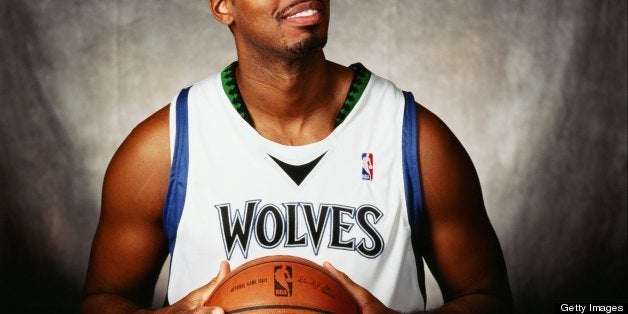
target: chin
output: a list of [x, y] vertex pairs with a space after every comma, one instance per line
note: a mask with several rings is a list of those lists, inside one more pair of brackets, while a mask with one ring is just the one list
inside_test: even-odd
[[296, 56], [304, 56], [311, 55], [319, 51], [324, 48], [327, 42], [327, 36], [310, 36], [303, 40], [297, 42], [288, 47], [288, 51], [292, 54]]

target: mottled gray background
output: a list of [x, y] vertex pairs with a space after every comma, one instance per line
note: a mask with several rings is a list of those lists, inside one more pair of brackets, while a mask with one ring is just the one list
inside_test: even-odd
[[[457, 134], [475, 162], [483, 189], [488, 212], [502, 243], [518, 313], [553, 312], [554, 301], [628, 301], [626, 150], [627, 146], [626, 1], [598, 0], [528, 1], [354, 0], [335, 1], [327, 57], [344, 65], [359, 61], [375, 72], [414, 92], [418, 100], [440, 116]], [[1, 96], [0, 115], [0, 296], [10, 312], [76, 312], [91, 241], [99, 213], [100, 189], [105, 167], [120, 142], [139, 121], [171, 100], [177, 90], [223, 68], [236, 56], [229, 31], [211, 18], [205, 1], [197, 0], [29, 0], [1, 0], [0, 7]], [[430, 282], [429, 306], [442, 303], [436, 286]]]

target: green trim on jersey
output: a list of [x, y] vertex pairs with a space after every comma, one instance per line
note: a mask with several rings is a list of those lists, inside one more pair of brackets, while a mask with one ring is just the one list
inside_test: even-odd
[[236, 69], [238, 63], [239, 62], [235, 61], [224, 69], [221, 73], [221, 80], [223, 88], [225, 92], [231, 103], [238, 113], [244, 120], [252, 126], [254, 126], [251, 116], [245, 104], [237, 85], [235, 68]]
[[[334, 128], [342, 123], [353, 109], [361, 97], [371, 77], [371, 72], [360, 63], [356, 63], [349, 66], [355, 72], [348, 92], [344, 102], [336, 118]], [[253, 121], [237, 85], [236, 74], [235, 70], [239, 62], [235, 61], [224, 69], [221, 73], [221, 80], [223, 88], [226, 94], [234, 108], [245, 121], [254, 127]]]
[[361, 97], [369, 81], [371, 76], [371, 72], [367, 69], [360, 63], [355, 63], [350, 66], [354, 71], [354, 75], [346, 98], [336, 118], [335, 123], [335, 128], [342, 123], [353, 109]]

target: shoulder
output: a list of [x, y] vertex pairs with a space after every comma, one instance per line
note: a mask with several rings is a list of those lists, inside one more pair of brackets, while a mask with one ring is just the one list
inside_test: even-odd
[[134, 128], [115, 153], [107, 169], [103, 190], [103, 210], [112, 209], [142, 208], [151, 211], [143, 214], [160, 215], [160, 211], [166, 192], [170, 166], [170, 155], [169, 104], [143, 121]]
[[169, 162], [169, 111], [170, 105], [167, 105], [156, 112], [135, 127], [123, 142], [116, 152], [109, 167], [116, 166], [119, 161], [125, 163], [134, 160], [139, 163], [134, 164], [141, 167], [150, 166], [145, 162], [159, 162], [157, 163]]
[[469, 157], [463, 146], [448, 126], [435, 114], [421, 105], [417, 104], [417, 108], [419, 135], [419, 150], [421, 158], [433, 163], [452, 161], [459, 162], [466, 162], [470, 161]]
[[442, 202], [451, 203], [452, 198], [465, 199], [472, 199], [476, 202], [481, 203], [481, 194], [479, 182], [473, 163], [469, 155], [461, 143], [448, 126], [436, 115], [424, 107], [417, 104], [418, 126], [419, 141], [418, 139], [419, 168], [426, 199], [433, 204]]
[[[149, 149], [151, 150], [158, 149], [162, 149], [164, 145], [169, 146], [169, 127], [170, 105], [166, 105], [138, 124], [131, 132], [120, 147], [121, 150], [131, 150], [137, 153], [148, 153], [143, 150]], [[145, 157], [149, 157], [153, 155], [152, 153], [145, 156], [141, 154]]]

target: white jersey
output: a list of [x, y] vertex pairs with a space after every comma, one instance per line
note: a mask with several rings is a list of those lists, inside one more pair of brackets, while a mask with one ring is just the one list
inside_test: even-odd
[[208, 282], [216, 273], [222, 260], [229, 260], [232, 269], [249, 260], [270, 255], [295, 255], [321, 264], [327, 260], [373, 294], [387, 306], [402, 312], [424, 310], [424, 301], [420, 288], [423, 284], [423, 269], [419, 254], [415, 254], [418, 221], [421, 202], [416, 156], [417, 147], [416, 108], [412, 96], [401, 91], [390, 82], [372, 74], [359, 64], [355, 65], [355, 77], [335, 128], [331, 134], [319, 142], [301, 146], [285, 146], [264, 138], [253, 129], [235, 82], [235, 63], [221, 73], [209, 77], [181, 92], [172, 104], [170, 112], [171, 144], [173, 159], [166, 206], [164, 210], [164, 226], [169, 238], [171, 259], [168, 300], [171, 304]]

